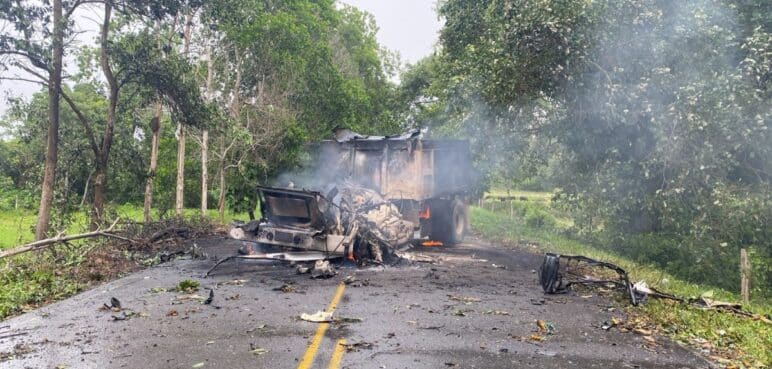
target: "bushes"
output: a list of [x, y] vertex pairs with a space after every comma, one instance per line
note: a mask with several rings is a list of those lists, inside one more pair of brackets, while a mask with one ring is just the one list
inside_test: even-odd
[[527, 200], [509, 200], [513, 202], [504, 202], [497, 200], [487, 200], [486, 203], [488, 207], [499, 213], [505, 213], [509, 217], [510, 205], [515, 217], [529, 227], [539, 229], [554, 229], [557, 225], [557, 221], [555, 215], [550, 212], [548, 205], [541, 201], [528, 201], [526, 196], [521, 197]]
[[18, 258], [14, 260], [5, 260], [0, 268], [0, 315], [0, 319], [22, 311], [29, 306], [33, 306], [72, 295], [80, 290], [79, 284], [67, 276], [51, 271], [51, 266], [42, 263], [46, 255], [28, 255], [22, 260]]

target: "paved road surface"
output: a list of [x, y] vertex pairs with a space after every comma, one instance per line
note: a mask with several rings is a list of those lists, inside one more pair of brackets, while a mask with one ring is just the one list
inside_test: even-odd
[[[610, 300], [595, 295], [589, 298], [576, 294], [546, 296], [539, 290], [535, 272], [541, 257], [520, 251], [501, 249], [478, 241], [450, 248], [422, 248], [416, 251], [437, 258], [438, 264], [410, 263], [395, 267], [361, 269], [343, 266], [335, 278], [315, 281], [282, 263], [249, 261], [228, 263], [207, 279], [200, 277], [214, 262], [213, 258], [235, 253], [240, 243], [228, 240], [210, 239], [196, 241], [211, 258], [204, 260], [181, 259], [139, 272], [22, 316], [0, 322], [0, 357], [11, 355], [11, 359], [0, 359], [0, 368], [412, 368], [708, 368], [708, 364], [693, 353], [659, 336], [654, 347], [639, 335], [598, 328], [602, 321], [623, 316]], [[171, 287], [186, 278], [200, 281], [202, 288], [197, 294], [207, 297], [209, 287], [215, 291], [211, 306], [176, 292], [158, 292], [157, 287]], [[340, 321], [329, 324], [300, 321], [298, 315], [329, 309]], [[536, 319], [550, 321], [556, 330], [539, 343], [528, 338], [537, 332]], [[98, 309], [113, 296], [122, 301], [123, 313]], [[284, 292], [273, 289], [291, 283], [295, 291]], [[358, 281], [348, 285], [341, 283], [346, 276], [353, 276]], [[114, 320], [113, 316], [129, 313], [127, 320]]]

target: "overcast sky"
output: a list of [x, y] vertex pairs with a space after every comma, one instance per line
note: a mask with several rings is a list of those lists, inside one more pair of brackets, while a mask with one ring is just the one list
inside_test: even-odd
[[[438, 38], [438, 33], [442, 25], [434, 10], [436, 0], [342, 0], [346, 4], [353, 5], [374, 15], [379, 30], [377, 36], [380, 44], [391, 50], [399, 52], [401, 59], [404, 63], [413, 63], [430, 54]], [[9, 81], [0, 81], [0, 117], [4, 114], [7, 108], [6, 96], [29, 98], [34, 92], [39, 90], [40, 86], [32, 83]], [[92, 21], [79, 19], [76, 23], [82, 30], [95, 27]], [[93, 16], [93, 10], [81, 14], [75, 13], [80, 18], [100, 19]]]

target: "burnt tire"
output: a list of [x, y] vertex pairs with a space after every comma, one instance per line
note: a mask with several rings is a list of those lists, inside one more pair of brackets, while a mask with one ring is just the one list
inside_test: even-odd
[[447, 245], [451, 245], [459, 243], [463, 241], [468, 230], [468, 215], [467, 208], [464, 203], [458, 200], [444, 201], [440, 204], [435, 205], [432, 209], [432, 213], [431, 238], [442, 242]]

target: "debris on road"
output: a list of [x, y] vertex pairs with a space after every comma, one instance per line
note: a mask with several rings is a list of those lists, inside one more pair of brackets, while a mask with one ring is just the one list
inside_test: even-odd
[[122, 310], [121, 304], [119, 300], [115, 297], [111, 297], [110, 303], [109, 305], [106, 303], [102, 305], [99, 309], [105, 311], [109, 310], [114, 312], [118, 312]]
[[272, 290], [275, 291], [280, 291], [284, 293], [287, 293], [296, 292], [296, 285], [291, 283], [286, 283], [281, 286], [273, 288]]
[[116, 298], [115, 297], [111, 297], [110, 304], [111, 304], [111, 308], [116, 309], [121, 309], [121, 305], [120, 301]]
[[600, 328], [604, 330], [610, 330], [611, 328], [619, 326], [622, 322], [618, 319], [616, 317], [612, 317], [610, 320], [604, 321], [601, 324]]
[[302, 313], [299, 318], [305, 321], [320, 323], [325, 322], [331, 322], [333, 321], [331, 312], [319, 311], [317, 313], [311, 314]]
[[337, 317], [332, 320], [335, 324], [356, 323], [362, 323], [364, 320], [362, 318], [350, 317]]
[[536, 320], [535, 322], [538, 329], [538, 332], [543, 333], [547, 333], [545, 334], [550, 335], [554, 334], [555, 330], [554, 323], [542, 320]]
[[220, 282], [217, 284], [218, 286], [223, 285], [232, 285], [241, 287], [242, 286], [249, 281], [246, 279], [235, 279], [227, 281], [223, 282]]
[[364, 349], [369, 350], [373, 348], [375, 344], [368, 342], [362, 341], [350, 344], [341, 343], [341, 345], [345, 347], [346, 351], [351, 352], [357, 352], [361, 349]]
[[196, 294], [183, 294], [185, 295], [180, 295], [175, 297], [173, 304], [176, 303], [182, 303], [183, 301], [192, 300], [196, 300], [202, 302], [204, 302], [207, 298], [203, 296]]
[[467, 313], [474, 312], [474, 310], [472, 309], [457, 309], [452, 312], [452, 315], [457, 316], [463, 317], [467, 316]]
[[413, 252], [409, 252], [395, 251], [395, 255], [400, 258], [410, 261], [416, 262], [423, 263], [435, 264], [439, 262], [439, 259], [426, 255], [419, 253]]
[[250, 343], [250, 351], [248, 351], [254, 355], [259, 356], [269, 352], [267, 349], [260, 347], [257, 346], [252, 343]]
[[450, 300], [459, 301], [464, 303], [468, 305], [469, 304], [482, 301], [478, 298], [466, 296], [451, 295], [447, 295]]
[[206, 300], [203, 301], [203, 304], [208, 305], [212, 303], [214, 298], [214, 291], [213, 289], [209, 289], [209, 295]]
[[336, 275], [337, 273], [333, 268], [328, 260], [317, 260], [314, 265], [311, 271], [311, 279], [325, 279], [330, 278]]

